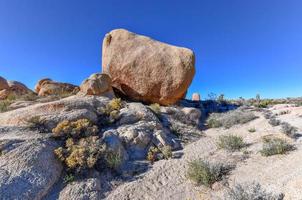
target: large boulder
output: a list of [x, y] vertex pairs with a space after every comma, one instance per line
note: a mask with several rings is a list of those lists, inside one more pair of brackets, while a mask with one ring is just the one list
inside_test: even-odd
[[52, 81], [52, 80], [47, 78], [39, 81], [38, 82], [35, 87], [36, 94], [37, 92], [39, 96], [46, 96], [53, 95], [62, 96], [66, 95], [66, 96], [70, 95], [75, 94], [79, 91], [79, 87], [68, 83], [64, 83]]
[[86, 95], [92, 95], [101, 96], [114, 97], [114, 94], [111, 85], [111, 81], [112, 83], [110, 76], [106, 74], [96, 73], [94, 74], [93, 74], [87, 79], [83, 81], [80, 87], [81, 94], [82, 93]]
[[112, 31], [106, 35], [103, 41], [102, 64], [103, 73], [107, 73], [111, 76], [113, 87], [117, 89], [129, 98], [133, 100], [142, 101], [148, 103], [159, 103], [163, 105], [167, 105], [175, 103], [184, 96], [195, 74], [195, 59], [194, 54], [190, 49], [174, 46], [160, 42], [144, 36], [135, 34], [123, 29], [118, 29]]
[[0, 76], [0, 90], [8, 89], [9, 87], [9, 86], [7, 82], [7, 80]]

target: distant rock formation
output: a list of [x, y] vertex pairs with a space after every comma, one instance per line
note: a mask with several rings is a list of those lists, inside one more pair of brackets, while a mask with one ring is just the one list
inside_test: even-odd
[[33, 94], [33, 91], [32, 91], [28, 88], [24, 84], [17, 81], [9, 81], [2, 77], [0, 77], [0, 100], [2, 100], [8, 98], [9, 96], [13, 96], [15, 97], [24, 95], [29, 94]]
[[193, 93], [192, 96], [192, 101], [200, 101], [201, 99], [200, 94], [198, 93]]
[[35, 89], [36, 93], [40, 96], [59, 95], [68, 95], [75, 94], [79, 91], [79, 87], [71, 84], [67, 83], [56, 82], [48, 78], [46, 78], [39, 81], [38, 82], [35, 87]]
[[106, 74], [94, 73], [96, 74], [92, 74], [90, 77], [83, 81], [80, 87], [80, 92], [85, 95], [92, 95], [101, 96], [114, 97], [114, 94], [111, 85], [112, 82], [110, 76]]
[[164, 105], [169, 105], [175, 103], [182, 98], [190, 85], [195, 73], [195, 60], [194, 53], [189, 49], [170, 45], [151, 39], [151, 38], [136, 34], [123, 29], [116, 29], [105, 35], [103, 42], [102, 62], [103, 72], [109, 74], [112, 79], [112, 85], [132, 100], [141, 101], [148, 103], [158, 103]]

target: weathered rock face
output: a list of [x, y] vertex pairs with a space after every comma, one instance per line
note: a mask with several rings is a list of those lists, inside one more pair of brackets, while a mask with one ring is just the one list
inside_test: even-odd
[[195, 101], [200, 101], [201, 99], [200, 94], [198, 93], [193, 93], [192, 96], [192, 100]]
[[7, 89], [9, 88], [9, 86], [7, 82], [7, 80], [0, 76], [0, 90]]
[[43, 79], [38, 82], [35, 87], [35, 91], [37, 92], [39, 96], [40, 96], [59, 95], [64, 95], [75, 94], [79, 91], [79, 87], [68, 83], [63, 83], [52, 81], [51, 79], [45, 78], [47, 79]]
[[148, 103], [159, 103], [163, 105], [173, 104], [183, 97], [192, 80], [195, 73], [194, 61], [195, 62], [194, 54], [191, 50], [166, 44], [147, 37], [135, 34], [123, 29], [118, 29], [112, 31], [106, 35], [103, 41], [103, 49], [102, 60], [103, 72], [109, 74], [112, 79], [113, 87], [119, 90], [131, 99], [141, 101]]
[[95, 73], [96, 74], [92, 74], [88, 79], [84, 80], [80, 87], [81, 94], [82, 93], [86, 95], [92, 95], [103, 96], [114, 97], [114, 94], [111, 85], [111, 79], [109, 75], [105, 74]]
[[0, 156], [0, 199], [13, 199], [36, 200], [41, 199], [45, 195], [46, 195], [55, 182], [59, 179], [62, 169], [62, 164], [54, 157], [53, 151], [57, 145], [53, 142], [42, 140], [35, 140], [25, 141], [20, 143], [20, 139], [15, 141], [11, 141], [4, 155]]

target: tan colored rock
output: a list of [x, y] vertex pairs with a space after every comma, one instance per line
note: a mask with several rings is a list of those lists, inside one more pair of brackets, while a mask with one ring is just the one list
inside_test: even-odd
[[79, 91], [79, 87], [68, 83], [64, 83], [52, 81], [53, 80], [46, 78], [48, 79], [43, 79], [38, 82], [35, 87], [35, 90], [38, 94], [40, 96], [59, 95], [59, 96], [64, 95], [70, 95], [75, 94]]
[[22, 83], [17, 81], [6, 81], [8, 87], [5, 89], [0, 90], [0, 100], [6, 99], [11, 96], [16, 97], [29, 94], [33, 94], [33, 90], [32, 92], [29, 88]]
[[29, 88], [22, 83], [17, 81], [8, 81], [9, 89], [11, 91], [15, 93], [15, 95], [24, 95], [30, 92], [32, 92]]
[[42, 86], [43, 82], [48, 81], [52, 81], [52, 80], [48, 78], [44, 78], [44, 79], [39, 80], [37, 84], [35, 85], [35, 89], [36, 93], [40, 93], [39, 92], [41, 88], [41, 84]]
[[111, 85], [111, 79], [109, 75], [105, 74], [96, 73], [94, 74], [93, 74], [87, 79], [83, 81], [80, 87], [80, 90], [82, 94], [88, 95], [105, 96], [114, 97], [114, 94]]
[[141, 101], [148, 103], [159, 103], [163, 105], [173, 104], [183, 97], [186, 92], [195, 74], [195, 69], [194, 65], [195, 61], [194, 54], [190, 49], [178, 47], [166, 44], [141, 35], [135, 34], [123, 29], [118, 29], [112, 31], [105, 36], [103, 43], [102, 64], [104, 73], [108, 73], [112, 79], [112, 86], [119, 90], [131, 99]]
[[0, 76], [0, 90], [7, 89], [9, 88], [9, 86], [7, 82], [7, 80]]
[[201, 99], [200, 94], [198, 93], [193, 93], [192, 96], [192, 100], [195, 101], [200, 101]]

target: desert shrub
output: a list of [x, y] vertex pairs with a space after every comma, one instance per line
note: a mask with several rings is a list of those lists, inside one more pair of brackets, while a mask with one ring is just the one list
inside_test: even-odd
[[163, 158], [166, 159], [172, 158], [172, 150], [171, 146], [167, 145], [166, 145], [161, 148], [160, 149], [161, 153], [163, 154]]
[[9, 100], [5, 99], [7, 100], [0, 100], [0, 113], [9, 111], [9, 107], [13, 102]]
[[217, 181], [218, 181], [222, 180], [223, 176], [224, 176], [230, 171], [230, 167], [222, 164], [220, 163], [211, 163], [207, 161], [197, 159], [197, 160], [190, 161], [188, 165], [189, 165], [187, 173], [187, 177], [198, 185], [201, 185], [210, 186]]
[[167, 145], [160, 148], [154, 146], [150, 147], [147, 154], [147, 158], [146, 159], [151, 162], [152, 165], [155, 161], [163, 159], [167, 159], [172, 158], [172, 148], [169, 146]]
[[238, 151], [239, 150], [245, 146], [247, 145], [244, 142], [242, 137], [233, 135], [222, 135], [224, 136], [220, 136], [217, 143], [218, 147], [225, 149], [232, 152], [234, 151]]
[[105, 149], [105, 147], [98, 136], [91, 136], [83, 138], [82, 138], [78, 140], [71, 138], [67, 139], [64, 147], [60, 147], [54, 150], [54, 152], [58, 159], [65, 164], [65, 165], [69, 171], [80, 173], [87, 169], [92, 168], [96, 165], [97, 162], [101, 157]]
[[257, 107], [262, 108], [266, 108], [270, 105], [271, 105], [275, 104], [273, 102], [273, 100], [267, 99], [265, 100], [261, 100], [257, 105]]
[[292, 138], [295, 138], [297, 135], [297, 131], [298, 131], [296, 127], [293, 126], [288, 123], [284, 122], [284, 124], [283, 122], [281, 126], [282, 128], [282, 132], [288, 136]]
[[268, 123], [273, 126], [279, 126], [281, 122], [279, 121], [281, 120], [279, 120], [274, 117], [273, 117], [269, 119]]
[[80, 119], [76, 121], [71, 121], [65, 120], [61, 122], [52, 130], [54, 138], [55, 137], [62, 137], [69, 138], [67, 137], [77, 138], [90, 136], [94, 135], [98, 133], [98, 127], [94, 125], [87, 119]]
[[288, 110], [284, 110], [286, 111], [280, 111], [278, 115], [285, 115], [290, 113], [292, 111]]
[[9, 94], [6, 98], [6, 100], [11, 101], [15, 101], [17, 98], [18, 97], [14, 94]]
[[267, 138], [262, 142], [264, 142], [263, 145], [262, 150], [259, 152], [264, 156], [270, 156], [278, 154], [284, 154], [294, 149], [294, 146], [290, 144], [285, 140], [278, 138]]
[[253, 126], [253, 128], [249, 128], [248, 131], [251, 133], [256, 132], [256, 130]]
[[121, 154], [118, 150], [118, 152], [110, 151], [106, 151], [105, 154], [105, 159], [107, 166], [111, 169], [116, 170], [121, 166], [123, 159]]
[[122, 102], [120, 98], [114, 98], [104, 107], [99, 108], [98, 111], [101, 115], [101, 121], [100, 123], [104, 125], [108, 125], [108, 124], [112, 123], [118, 119], [120, 110], [123, 106]]
[[235, 110], [224, 113], [214, 113], [210, 115], [207, 121], [208, 126], [212, 128], [222, 127], [229, 128], [235, 125], [239, 124], [243, 124], [253, 120], [258, 117], [251, 112], [244, 111], [240, 110]]
[[152, 165], [157, 159], [158, 161], [158, 157], [159, 149], [157, 148], [152, 146], [148, 151], [147, 156], [147, 160], [151, 162]]
[[118, 111], [122, 108], [122, 102], [120, 98], [115, 98], [111, 100], [107, 105], [107, 110], [111, 111], [110, 112], [115, 110]]
[[66, 174], [63, 179], [63, 181], [65, 184], [73, 182], [75, 180], [75, 176], [74, 175], [70, 173], [71, 174]]
[[158, 115], [159, 113], [160, 115], [161, 110], [160, 105], [158, 103], [154, 103], [149, 106], [149, 107], [154, 113]]
[[39, 131], [40, 133], [44, 133], [49, 132], [48, 128], [47, 128], [45, 120], [41, 119], [40, 116], [36, 116], [29, 118], [26, 122], [29, 128], [29, 129]]
[[272, 117], [272, 113], [270, 112], [266, 112], [265, 111], [264, 116], [266, 119], [270, 119]]
[[284, 196], [284, 194], [281, 194], [275, 195], [266, 191], [266, 190], [262, 188], [260, 184], [252, 183], [251, 184], [247, 184], [243, 185], [241, 184], [235, 185], [235, 187], [229, 190], [225, 196], [226, 197], [225, 200], [283, 200]]
[[38, 99], [40, 97], [36, 94], [34, 93], [29, 93], [24, 95], [23, 95], [17, 98], [20, 100], [27, 101], [34, 101]]

